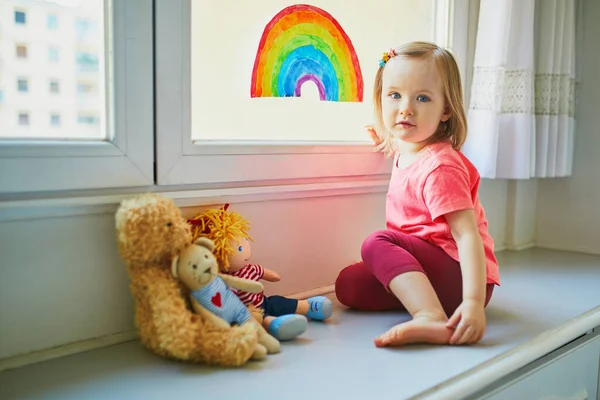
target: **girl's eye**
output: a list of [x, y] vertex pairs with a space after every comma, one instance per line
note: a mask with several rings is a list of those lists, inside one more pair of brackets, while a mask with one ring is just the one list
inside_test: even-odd
[[238, 249], [239, 252], [242, 252], [243, 251], [243, 247], [241, 246], [239, 246]]
[[430, 100], [429, 97], [428, 97], [424, 95], [419, 95], [417, 98], [418, 101], [424, 102], [428, 102]]
[[400, 94], [395, 92], [393, 93], [391, 93], [390, 96], [392, 99], [400, 99]]

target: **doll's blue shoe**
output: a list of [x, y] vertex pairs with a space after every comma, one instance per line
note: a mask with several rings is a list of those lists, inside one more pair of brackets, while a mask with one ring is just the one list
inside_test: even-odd
[[306, 331], [307, 325], [307, 318], [298, 314], [288, 314], [275, 318], [269, 325], [269, 333], [277, 339], [281, 341], [294, 339]]
[[330, 299], [324, 296], [316, 296], [307, 299], [309, 305], [309, 309], [306, 315], [309, 318], [315, 320], [324, 320], [331, 316], [332, 312], [332, 303]]

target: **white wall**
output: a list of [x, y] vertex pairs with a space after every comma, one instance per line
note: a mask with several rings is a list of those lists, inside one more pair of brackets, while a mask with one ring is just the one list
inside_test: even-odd
[[[128, 287], [128, 278], [115, 246], [114, 223], [115, 204], [92, 215], [77, 215], [69, 217], [26, 219], [0, 222], [0, 359], [97, 337], [133, 330], [133, 306]], [[282, 277], [282, 282], [266, 285], [267, 292], [286, 294], [295, 293], [332, 284], [339, 270], [359, 259], [362, 240], [371, 232], [384, 226], [384, 193], [365, 194], [240, 203], [231, 203], [233, 208], [249, 219], [254, 240], [253, 260], [278, 271]], [[506, 182], [483, 181], [481, 197], [488, 214], [492, 234], [498, 246], [503, 246], [506, 215]], [[191, 215], [199, 208], [184, 208], [184, 214]]]
[[578, 106], [573, 176], [569, 178], [545, 180], [539, 180], [537, 212], [537, 245], [545, 247], [600, 254], [600, 114], [598, 110], [600, 87], [600, 52], [597, 47], [600, 36], [600, 3], [596, 0], [583, 0], [583, 41], [581, 46], [583, 50], [580, 59], [582, 66], [580, 81], [580, 95]]

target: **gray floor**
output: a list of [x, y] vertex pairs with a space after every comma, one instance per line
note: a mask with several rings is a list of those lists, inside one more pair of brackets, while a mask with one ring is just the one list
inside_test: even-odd
[[549, 329], [566, 322], [600, 304], [600, 257], [535, 249], [522, 252], [499, 254], [502, 286], [497, 289], [487, 310], [488, 324], [486, 336], [477, 346], [467, 347], [410, 346], [398, 349], [378, 349], [373, 346], [372, 339], [393, 325], [407, 319], [407, 315], [400, 313], [363, 313], [347, 310], [337, 304], [333, 317], [326, 323], [311, 322], [307, 333], [298, 341], [285, 343], [280, 353], [263, 362], [252, 363], [243, 369], [225, 370], [163, 360], [146, 351], [136, 341], [0, 373], [0, 399], [161, 399], [186, 397], [204, 399], [304, 399], [307, 395], [319, 399], [362, 399], [385, 398], [404, 399], [428, 389], [495, 357]]

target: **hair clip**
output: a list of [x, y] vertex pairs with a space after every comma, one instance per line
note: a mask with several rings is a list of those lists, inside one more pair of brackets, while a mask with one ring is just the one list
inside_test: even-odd
[[394, 49], [390, 49], [388, 52], [384, 52], [382, 57], [383, 58], [379, 60], [379, 66], [382, 67], [389, 61], [389, 59], [396, 56], [395, 50]]

